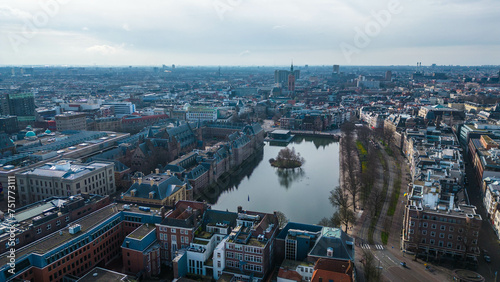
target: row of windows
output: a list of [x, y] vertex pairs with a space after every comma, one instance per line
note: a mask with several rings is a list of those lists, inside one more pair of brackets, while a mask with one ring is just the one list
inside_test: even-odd
[[437, 221], [446, 222], [454, 223], [459, 224], [463, 223], [462, 222], [462, 220], [453, 218], [449, 218], [443, 217], [431, 216], [423, 214], [423, 219], [429, 219]]
[[[82, 252], [87, 251], [90, 249], [90, 246], [88, 245], [84, 247], [74, 252], [73, 252], [67, 256], [62, 258], [63, 259], [59, 260], [52, 265], [50, 265], [48, 266], [48, 270], [49, 272], [57, 267], [58, 267], [66, 262], [68, 262], [74, 258], [78, 257], [77, 256], [82, 254]], [[90, 258], [90, 255], [89, 256]]]
[[111, 222], [101, 228], [96, 232], [94, 232], [91, 236], [92, 240], [94, 240], [100, 236], [104, 233], [120, 223], [121, 221], [118, 217]]
[[227, 252], [226, 255], [226, 257], [231, 259], [234, 258], [240, 260], [244, 259], [243, 258], [243, 254], [241, 253]]
[[245, 264], [245, 269], [249, 271], [260, 272], [262, 272], [262, 267], [261, 265], [247, 264], [246, 266]]
[[245, 246], [245, 252], [250, 253], [261, 254], [263, 253], [263, 249], [261, 248], [250, 246]]
[[47, 263], [49, 264], [60, 259], [61, 258], [79, 249], [83, 246], [89, 243], [89, 238], [85, 238], [77, 242], [54, 254], [46, 259]]

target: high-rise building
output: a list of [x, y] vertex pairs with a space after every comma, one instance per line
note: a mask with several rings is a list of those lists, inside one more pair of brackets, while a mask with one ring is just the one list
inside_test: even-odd
[[392, 79], [392, 72], [390, 71], [386, 71], [385, 76], [385, 80], [387, 81], [391, 81]]
[[339, 70], [340, 66], [338, 65], [333, 65], [333, 73], [335, 74], [339, 74]]
[[6, 110], [9, 112], [3, 113], [11, 115], [17, 116], [20, 123], [25, 122], [35, 122], [35, 109], [34, 94], [31, 92], [24, 92], [22, 93], [10, 93], [5, 95], [6, 101]]
[[287, 70], [275, 70], [275, 82], [276, 84], [280, 84], [287, 85], [289, 76], [291, 74], [294, 76], [295, 80], [295, 81], [299, 79], [300, 79], [300, 70], [295, 70], [291, 72]]

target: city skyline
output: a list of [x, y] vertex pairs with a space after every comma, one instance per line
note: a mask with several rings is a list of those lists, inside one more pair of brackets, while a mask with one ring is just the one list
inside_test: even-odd
[[144, 6], [131, 1], [109, 1], [105, 2], [73, 0], [51, 0], [34, 3], [30, 1], [10, 1], [0, 6], [0, 14], [3, 20], [0, 38], [0, 65], [63, 65], [142, 66], [170, 64], [189, 66], [275, 66], [286, 65], [293, 59], [295, 65], [413, 65], [417, 61], [427, 65], [499, 65], [500, 61], [498, 50], [500, 39], [490, 35], [489, 27], [500, 26], [500, 20], [496, 16], [500, 10], [500, 4], [490, 0], [466, 1], [412, 1], [406, 0], [372, 1], [366, 4], [359, 1], [327, 1], [317, 0], [305, 2], [260, 0], [248, 2], [227, 0], [167, 2], [150, 1]]

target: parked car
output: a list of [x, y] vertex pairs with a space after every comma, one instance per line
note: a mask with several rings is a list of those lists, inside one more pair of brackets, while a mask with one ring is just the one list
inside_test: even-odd
[[489, 255], [485, 254], [484, 257], [483, 257], [486, 262], [489, 263], [491, 262], [491, 259]]

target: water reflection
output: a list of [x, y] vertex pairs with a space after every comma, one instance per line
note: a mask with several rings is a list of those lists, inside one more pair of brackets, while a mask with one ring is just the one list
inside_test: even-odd
[[328, 138], [306, 137], [300, 136], [296, 136], [291, 143], [300, 144], [304, 141], [309, 142], [313, 142], [313, 143], [317, 150], [318, 149], [321, 147], [324, 149], [324, 148], [333, 143], [338, 141]]
[[234, 190], [237, 190], [243, 179], [246, 177], [249, 179], [255, 169], [263, 159], [264, 153], [264, 149], [255, 154], [253, 159], [247, 162], [241, 166], [235, 171], [230, 174], [223, 175], [216, 184], [209, 188], [202, 191], [198, 197], [198, 200], [202, 201], [204, 200], [211, 205], [216, 204], [221, 194], [225, 192], [230, 192]]
[[299, 180], [305, 176], [305, 171], [301, 168], [289, 169], [285, 169], [275, 168], [276, 172], [277, 177], [278, 175], [279, 184], [284, 187], [288, 190], [293, 183]]

